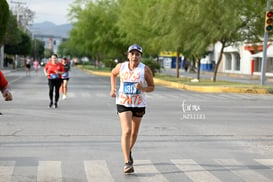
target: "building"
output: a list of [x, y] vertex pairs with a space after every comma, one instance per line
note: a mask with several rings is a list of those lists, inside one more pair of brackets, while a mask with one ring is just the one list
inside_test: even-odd
[[34, 39], [37, 39], [43, 41], [45, 45], [45, 49], [47, 49], [51, 50], [55, 53], [57, 53], [59, 45], [64, 41], [67, 39], [60, 36], [51, 35], [39, 34], [35, 34], [34, 37]]
[[[218, 70], [218, 72], [229, 73], [233, 73], [251, 75], [261, 75], [261, 69], [263, 53], [263, 43], [258, 44], [240, 43], [235, 46], [231, 46], [224, 48], [224, 50], [221, 63], [220, 64]], [[268, 43], [267, 50], [267, 59], [266, 72], [266, 76], [273, 76], [273, 45], [270, 43]], [[221, 44], [222, 43], [216, 43], [214, 46], [214, 51], [209, 54], [209, 56], [217, 59], [209, 60], [212, 62], [217, 61], [218, 58], [220, 54]]]
[[[176, 52], [166, 51], [162, 51], [162, 53], [161, 51], [159, 55], [159, 59], [161, 66], [161, 67], [166, 68], [176, 68], [176, 54], [177, 54]], [[184, 58], [182, 54], [180, 54], [179, 57], [179, 68], [182, 68], [182, 62]]]
[[[250, 75], [261, 75], [261, 69], [263, 53], [263, 42], [258, 44], [244, 43], [238, 43], [233, 46], [225, 47], [224, 50], [221, 62], [218, 68], [218, 72], [225, 73], [232, 73]], [[214, 71], [215, 65], [217, 62], [220, 55], [221, 48], [222, 44], [219, 42], [208, 48], [208, 51], [207, 55], [200, 59], [200, 64], [201, 62], [200, 68], [201, 72], [210, 71]], [[176, 54], [173, 52], [161, 52], [159, 57], [161, 62], [161, 66], [165, 68], [176, 68]], [[267, 55], [266, 76], [273, 77], [273, 42], [269, 42], [267, 48]], [[179, 58], [179, 68], [181, 68], [184, 59], [182, 55]]]

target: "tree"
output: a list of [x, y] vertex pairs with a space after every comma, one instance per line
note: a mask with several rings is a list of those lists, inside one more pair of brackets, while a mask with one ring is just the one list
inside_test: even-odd
[[30, 8], [25, 7], [21, 7], [20, 12], [20, 17], [18, 23], [21, 28], [25, 31], [27, 31], [27, 24], [28, 26], [30, 21], [31, 22], [33, 20], [34, 16], [34, 12], [29, 9]]
[[[175, 0], [173, 1], [163, 0], [158, 4], [156, 4], [156, 9], [159, 11], [150, 19], [151, 21], [150, 25], [157, 28], [152, 30], [160, 29], [161, 30], [156, 32], [161, 36], [153, 37], [155, 41], [152, 43], [160, 42], [161, 48], [176, 50], [178, 56], [180, 51], [187, 52], [189, 56], [193, 57], [198, 60], [198, 64], [200, 65], [200, 58], [205, 55], [209, 46], [217, 42], [221, 42], [222, 46], [218, 59], [214, 74], [213, 81], [216, 81], [216, 75], [219, 65], [221, 62], [224, 48], [241, 41], [258, 39], [260, 32], [257, 22], [261, 22], [260, 17], [263, 3], [252, 0], [251, 1], [241, 0], [230, 1], [222, 0], [217, 1], [213, 0], [199, 0], [191, 1]], [[177, 67], [177, 77], [179, 76]], [[199, 79], [199, 70], [197, 73]], [[177, 60], [177, 65], [178, 67], [178, 58]]]
[[5, 53], [15, 55], [15, 54], [27, 56], [28, 55], [30, 55], [31, 51], [31, 39], [29, 35], [22, 31], [20, 31], [21, 35], [21, 42], [20, 42], [17, 44], [11, 44], [11, 45], [9, 44], [5, 45]]
[[[76, 50], [84, 55], [94, 56], [98, 58], [102, 57], [115, 55], [118, 51], [125, 55], [128, 45], [134, 43], [141, 44], [145, 51], [144, 52], [150, 55], [157, 54], [161, 51], [171, 50], [177, 52], [177, 77], [179, 76], [178, 67], [178, 58], [180, 53], [184, 53], [187, 56], [196, 60], [200, 64], [200, 60], [207, 52], [210, 45], [220, 42], [222, 46], [218, 59], [214, 74], [213, 81], [216, 81], [216, 74], [221, 63], [223, 53], [225, 47], [244, 41], [249, 41], [253, 42], [260, 40], [263, 31], [264, 13], [265, 2], [253, 0], [236, 0], [232, 1], [222, 0], [195, 0], [191, 1], [177, 0], [148, 0], [120, 0], [112, 1], [108, 0], [96, 1], [91, 1], [77, 0], [70, 12], [71, 17], [74, 21], [74, 27], [71, 32], [70, 37], [70, 44]], [[200, 78], [200, 66], [198, 67], [197, 77]], [[83, 1], [86, 4], [82, 5]]]
[[4, 37], [6, 33], [7, 28], [9, 19], [9, 7], [7, 2], [5, 1], [7, 0], [0, 0], [0, 46], [1, 48]]
[[192, 33], [198, 24], [192, 23], [195, 21], [190, 18], [198, 7], [195, 6], [196, 1], [192, 2], [193, 1], [173, 0], [175, 1], [161, 0], [150, 1], [140, 0], [137, 1], [133, 0], [121, 1], [121, 7], [122, 5], [120, 16], [118, 20], [118, 24], [122, 32], [125, 36], [126, 40], [130, 40], [137, 41], [146, 46], [149, 51], [159, 53], [159, 51], [164, 51], [168, 50], [172, 51], [176, 51], [176, 61], [177, 77], [179, 77], [179, 63], [178, 61], [181, 53], [187, 53], [187, 56], [195, 55], [195, 57], [201, 57], [205, 53], [207, 46], [211, 43], [207, 40], [200, 44], [201, 39], [196, 42], [192, 42], [192, 38], [194, 38], [194, 33]]
[[95, 57], [99, 60], [106, 56], [118, 56], [120, 53], [120, 42], [117, 29], [115, 24], [117, 17], [116, 7], [115, 1], [107, 0], [103, 0], [101, 1], [88, 1], [83, 8], [81, 2], [83, 1], [77, 1], [71, 8], [70, 12], [70, 16], [72, 20], [77, 20], [73, 25], [70, 35], [70, 43], [74, 46], [76, 50], [84, 55], [91, 57]]
[[[162, 11], [155, 9], [163, 0], [136, 0], [138, 1], [132, 0], [121, 0], [118, 5], [119, 11], [118, 17], [116, 25], [118, 26], [119, 36], [123, 44], [127, 47], [131, 44], [136, 43], [141, 45], [144, 49], [146, 53], [150, 53], [157, 52], [161, 44], [153, 44], [154, 38], [160, 36], [158, 32], [162, 26], [163, 22], [158, 23], [160, 24], [155, 23], [154, 18]], [[154, 26], [158, 25], [160, 26]]]
[[241, 42], [248, 39], [255, 40], [259, 34], [260, 30], [255, 26], [257, 21], [262, 21], [259, 17], [263, 9], [263, 3], [258, 1], [252, 0], [237, 0], [231, 1], [221, 0], [217, 1], [209, 0], [199, 1], [198, 6], [200, 6], [200, 15], [198, 18], [202, 20], [203, 24], [200, 24], [200, 30], [207, 32], [207, 39], [212, 43], [220, 42], [222, 46], [219, 55], [214, 72], [213, 79], [215, 83], [218, 69], [221, 62], [224, 50], [225, 47], [236, 44], [237, 42]]
[[52, 57], [50, 56], [54, 53], [52, 49], [47, 49], [47, 47], [44, 51], [44, 57], [47, 58]]
[[37, 39], [33, 39], [31, 45], [32, 43], [31, 50], [32, 50], [31, 53], [32, 57], [39, 59], [43, 58], [44, 56], [44, 50], [45, 52], [44, 44], [46, 44], [42, 41]]
[[10, 12], [9, 11], [10, 15], [10, 16], [9, 20], [6, 34], [4, 40], [4, 44], [7, 45], [15, 45], [21, 42], [21, 33], [19, 28], [18, 27], [17, 21], [15, 16]]
[[[73, 27], [70, 33], [70, 38], [71, 46], [80, 54], [87, 56], [91, 56], [90, 49], [91, 49], [90, 42], [89, 40], [93, 41], [93, 37], [91, 37], [88, 33], [89, 28], [92, 24], [94, 22], [88, 22], [88, 19], [84, 8], [82, 4], [85, 3], [81, 0], [77, 0], [71, 7], [69, 13], [70, 18], [74, 21], [73, 23]], [[86, 4], [83, 5], [86, 6]]]

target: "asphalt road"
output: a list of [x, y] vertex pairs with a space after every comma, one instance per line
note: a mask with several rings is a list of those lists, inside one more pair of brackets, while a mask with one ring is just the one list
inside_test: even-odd
[[272, 95], [242, 94], [213, 94], [184, 91], [157, 86], [154, 92], [147, 94], [148, 104], [147, 110], [141, 126], [139, 136], [133, 152], [135, 163], [135, 175], [126, 175], [122, 174], [123, 160], [120, 144], [120, 125], [116, 112], [114, 99], [109, 96], [110, 86], [110, 79], [106, 77], [99, 77], [85, 73], [73, 67], [68, 87], [68, 99], [60, 101], [58, 109], [48, 109], [48, 94], [47, 79], [43, 76], [42, 70], [36, 75], [33, 71], [30, 77], [22, 71], [7, 72], [6, 76], [11, 85], [14, 99], [11, 103], [0, 100], [0, 110], [3, 114], [0, 118], [0, 182], [62, 181], [67, 182], [112, 181], [209, 181], [254, 181], [273, 181], [273, 127], [272, 118], [273, 114]]

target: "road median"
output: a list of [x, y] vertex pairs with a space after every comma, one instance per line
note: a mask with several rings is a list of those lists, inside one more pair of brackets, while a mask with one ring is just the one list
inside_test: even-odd
[[[180, 83], [169, 81], [164, 80], [156, 78], [154, 78], [154, 81], [156, 85], [160, 85], [165, 86], [171, 88], [181, 89], [191, 91], [197, 92], [212, 93], [242, 93], [261, 94], [273, 94], [267, 90], [269, 89], [263, 88], [246, 88], [238, 86], [239, 87], [221, 86], [205, 86], [191, 85]], [[91, 74], [99, 76], [103, 76], [110, 77], [112, 73], [108, 72], [94, 71], [91, 70], [81, 69]]]
[[263, 94], [269, 94], [269, 92], [267, 89], [263, 88], [242, 88], [238, 87], [220, 86], [202, 86], [190, 85], [179, 83], [167, 81], [155, 78], [154, 79], [155, 84], [162, 85], [171, 88], [183, 89], [186, 90], [198, 92], [213, 93], [244, 93]]

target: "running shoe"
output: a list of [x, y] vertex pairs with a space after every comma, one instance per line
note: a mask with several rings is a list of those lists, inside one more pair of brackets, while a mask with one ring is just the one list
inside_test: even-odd
[[134, 168], [132, 163], [130, 161], [124, 164], [124, 172], [125, 174], [129, 174], [134, 172]]
[[51, 108], [53, 104], [51, 101], [48, 107], [49, 108]]

